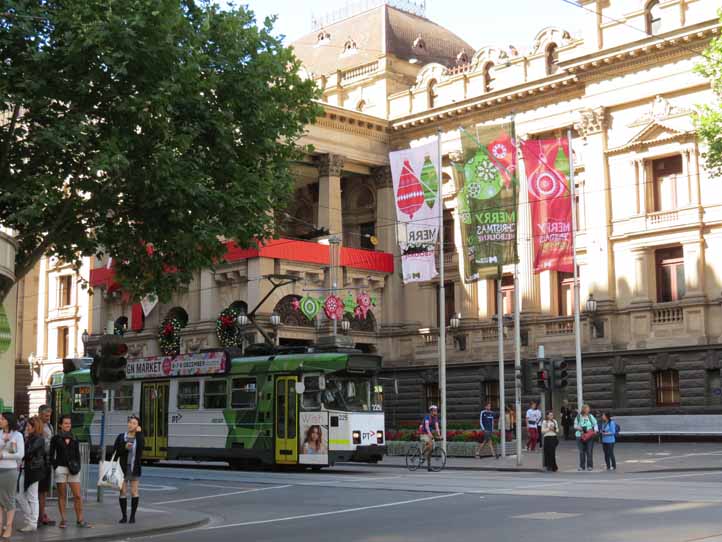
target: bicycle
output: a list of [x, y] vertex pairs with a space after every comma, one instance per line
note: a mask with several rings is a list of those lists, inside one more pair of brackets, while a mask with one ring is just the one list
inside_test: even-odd
[[[421, 467], [426, 459], [423, 452], [424, 448], [423, 441], [410, 446], [405, 458], [406, 460], [406, 465], [409, 471], [414, 471]], [[430, 459], [431, 467], [432, 472], [439, 472], [444, 469], [446, 462], [446, 453], [440, 445], [438, 445], [435, 439]]]

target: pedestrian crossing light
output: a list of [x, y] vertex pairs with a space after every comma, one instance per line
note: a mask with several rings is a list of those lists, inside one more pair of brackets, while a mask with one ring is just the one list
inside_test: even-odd
[[564, 359], [560, 360], [555, 360], [553, 363], [553, 383], [555, 388], [564, 389], [568, 384], [568, 363]]
[[537, 371], [537, 388], [544, 390], [550, 390], [549, 377], [549, 372], [545, 369]]
[[121, 336], [113, 335], [105, 335], [100, 340], [100, 353], [95, 355], [90, 371], [91, 379], [95, 385], [110, 385], [125, 380], [128, 348]]

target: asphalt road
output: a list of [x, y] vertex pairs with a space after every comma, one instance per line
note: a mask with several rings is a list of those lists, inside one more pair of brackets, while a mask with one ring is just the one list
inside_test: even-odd
[[722, 542], [722, 471], [673, 473], [610, 473], [605, 471], [548, 474], [445, 471], [439, 474], [378, 467], [345, 467], [317, 472], [234, 472], [223, 470], [179, 468], [144, 468], [141, 520], [172, 510], [191, 510], [208, 514], [212, 521], [202, 529], [142, 539], [179, 542], [300, 541], [398, 542], [403, 541], [547, 541], [604, 542], [615, 541], [694, 542]]

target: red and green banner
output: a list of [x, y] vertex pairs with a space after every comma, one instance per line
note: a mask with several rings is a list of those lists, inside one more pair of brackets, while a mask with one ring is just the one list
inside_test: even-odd
[[500, 277], [502, 265], [517, 263], [517, 214], [518, 192], [517, 165], [513, 122], [495, 125], [475, 126], [461, 130], [462, 161], [454, 164], [453, 168], [458, 194], [458, 211], [461, 227], [465, 280], [469, 281]]
[[523, 142], [521, 146], [526, 172], [529, 202], [531, 207], [531, 214], [534, 250], [534, 273], [548, 270], [554, 270], [562, 272], [573, 272], [573, 238], [571, 196], [569, 183], [570, 169], [568, 139], [532, 140]]

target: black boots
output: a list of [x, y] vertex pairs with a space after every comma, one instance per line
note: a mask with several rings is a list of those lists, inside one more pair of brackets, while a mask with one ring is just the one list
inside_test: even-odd
[[139, 502], [139, 497], [132, 497], [131, 500], [131, 513], [129, 522], [131, 523], [135, 523], [135, 517]]
[[127, 523], [127, 498], [123, 497], [119, 497], [119, 503], [122, 515], [122, 517], [119, 523]]

